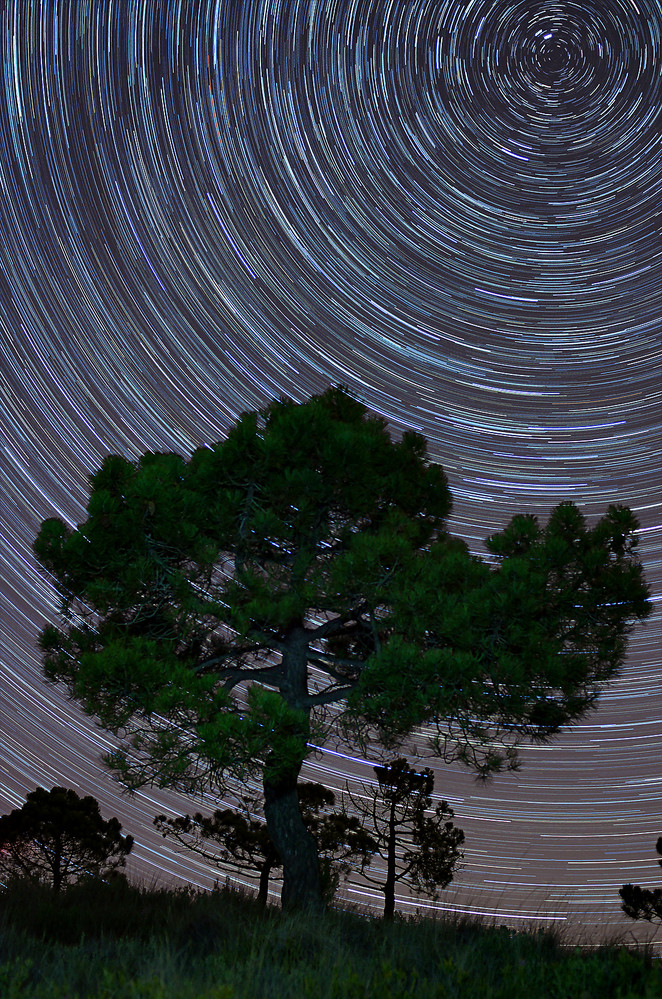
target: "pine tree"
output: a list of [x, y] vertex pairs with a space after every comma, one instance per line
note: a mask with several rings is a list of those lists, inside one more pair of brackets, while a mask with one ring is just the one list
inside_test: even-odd
[[561, 503], [542, 527], [533, 516], [520, 516], [486, 542], [494, 561], [484, 562], [445, 530], [452, 500], [442, 468], [427, 459], [425, 439], [410, 431], [393, 441], [383, 420], [338, 387], [299, 405], [284, 399], [242, 417], [224, 440], [185, 459], [174, 454], [145, 454], [136, 462], [110, 455], [92, 478], [86, 521], [73, 529], [56, 519], [43, 523], [34, 551], [60, 589], [60, 627], [46, 626], [40, 639], [46, 676], [66, 687], [120, 742], [106, 762], [129, 788], [153, 784], [189, 792], [214, 789], [221, 795], [226, 779], [261, 779], [268, 832], [283, 862], [283, 906], [321, 906], [322, 894], [316, 842], [302, 819], [297, 792], [300, 768], [312, 749], [332, 736], [366, 748], [375, 740], [390, 752], [405, 744], [412, 731], [427, 725], [431, 751], [447, 759], [460, 759], [482, 776], [517, 764], [517, 747], [523, 739], [549, 739], [593, 707], [603, 686], [616, 675], [623, 661], [629, 629], [650, 611], [641, 565], [636, 559], [636, 520], [628, 509], [614, 506], [590, 529], [573, 503]]
[[363, 870], [363, 877], [384, 891], [384, 919], [392, 919], [395, 911], [395, 890], [397, 882], [406, 881], [416, 893], [424, 893], [433, 898], [438, 898], [438, 891], [448, 885], [462, 856], [460, 848], [464, 840], [464, 833], [453, 825], [454, 812], [445, 800], [432, 807], [434, 774], [427, 768], [419, 772], [412, 769], [405, 758], [398, 758], [385, 765], [374, 767], [378, 783], [362, 786], [362, 794], [348, 793], [353, 806], [360, 814], [363, 826], [376, 844], [376, 851], [386, 863], [385, 876]]
[[79, 797], [74, 790], [54, 786], [49, 792], [40, 787], [28, 794], [22, 807], [0, 817], [0, 873], [8, 878], [22, 877], [50, 885], [55, 893], [72, 884], [88, 878], [103, 878], [125, 865], [125, 859], [133, 847], [133, 837], [121, 835], [121, 825], [116, 818], [102, 820], [97, 800], [91, 796]]

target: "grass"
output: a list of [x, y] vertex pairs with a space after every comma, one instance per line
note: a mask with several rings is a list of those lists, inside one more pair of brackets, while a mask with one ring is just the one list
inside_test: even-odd
[[38, 886], [18, 882], [0, 894], [0, 996], [4, 999], [281, 999], [521, 999], [661, 999], [662, 971], [648, 954], [613, 945], [591, 951], [562, 947], [559, 938], [550, 932], [520, 933], [466, 919], [395, 919], [390, 925], [354, 912], [333, 910], [322, 916], [283, 914], [277, 907], [259, 911], [253, 899], [228, 889], [210, 893], [94, 883], [73, 887], [58, 900]]

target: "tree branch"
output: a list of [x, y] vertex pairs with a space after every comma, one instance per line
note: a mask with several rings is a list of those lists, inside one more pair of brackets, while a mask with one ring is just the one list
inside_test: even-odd
[[346, 667], [353, 672], [360, 672], [360, 667], [365, 665], [364, 660], [345, 658], [324, 653], [317, 655], [308, 654], [308, 663], [319, 666], [341, 683], [347, 681], [347, 675], [339, 670], [334, 668], [335, 665]]
[[[346, 632], [365, 627], [360, 620], [362, 614], [369, 609], [368, 603], [364, 603], [342, 615], [329, 619], [313, 629], [307, 630], [311, 641], [337, 634], [342, 631]], [[355, 622], [354, 628], [347, 628], [347, 622]]]
[[[233, 669], [224, 670], [222, 676], [224, 680], [223, 685], [223, 689], [229, 692], [238, 684], [245, 680], [264, 680], [269, 674], [278, 673], [282, 674], [282, 670], [280, 665], [270, 666], [272, 667], [253, 668], [246, 666]], [[276, 689], [279, 685], [275, 683], [273, 685]]]
[[226, 652], [206, 659], [193, 668], [193, 672], [198, 673], [208, 670], [215, 666], [222, 666], [222, 664], [230, 659], [236, 659], [248, 654], [256, 654], [262, 650], [273, 651], [274, 648], [280, 651], [284, 650], [284, 644], [275, 640], [258, 644], [254, 644], [231, 648]]
[[321, 706], [344, 698], [356, 688], [358, 681], [338, 688], [328, 688], [320, 693], [309, 695], [305, 700], [305, 705], [311, 707]]

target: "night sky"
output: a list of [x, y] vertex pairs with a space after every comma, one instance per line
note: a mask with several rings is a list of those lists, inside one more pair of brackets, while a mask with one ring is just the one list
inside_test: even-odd
[[[7, 0], [0, 9], [0, 335], [4, 436], [2, 456], [3, 668], [1, 689], [0, 810], [17, 807], [34, 787], [61, 784], [98, 797], [105, 817], [116, 813], [137, 842], [129, 871], [146, 878], [178, 876], [209, 885], [215, 874], [172, 852], [150, 827], [157, 810], [185, 811], [192, 803], [149, 790], [128, 800], [98, 762], [113, 741], [41, 676], [35, 636], [55, 612], [55, 592], [32, 558], [31, 545], [42, 520], [55, 515], [72, 524], [84, 519], [87, 477], [108, 453], [181, 452], [221, 439], [240, 413], [284, 394], [298, 401], [340, 382], [389, 421], [395, 434], [410, 426], [427, 436], [431, 458], [445, 466], [455, 500], [451, 526], [478, 553], [483, 539], [520, 511], [545, 515], [561, 499], [574, 499], [592, 521], [613, 501], [631, 505], [641, 522], [640, 548], [656, 611], [634, 634], [626, 667], [595, 713], [552, 745], [525, 750], [523, 771], [479, 786], [460, 768], [437, 767], [436, 792], [450, 801], [466, 834], [465, 866], [440, 900], [443, 907], [562, 922], [589, 934], [594, 926], [622, 925], [617, 890], [623, 883], [662, 884], [654, 847], [662, 828], [661, 614], [662, 467], [662, 3], [645, 0], [159, 0]], [[328, 754], [306, 772], [339, 788], [347, 773], [369, 779], [371, 764]], [[353, 887], [350, 899], [377, 907], [380, 900]]]

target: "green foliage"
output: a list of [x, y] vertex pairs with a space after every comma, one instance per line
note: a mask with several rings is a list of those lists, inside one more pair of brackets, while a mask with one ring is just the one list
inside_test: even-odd
[[121, 835], [121, 825], [116, 818], [102, 820], [98, 803], [91, 795], [81, 798], [71, 789], [55, 787], [49, 791], [39, 788], [28, 794], [22, 807], [0, 817], [0, 874], [10, 880], [21, 876], [49, 886], [56, 893], [81, 880], [107, 877], [122, 867], [133, 846], [133, 837]]
[[[400, 571], [394, 584], [393, 607], [404, 627], [394, 634], [387, 645], [369, 657], [349, 704], [354, 714], [372, 722], [385, 745], [397, 746], [398, 738], [415, 725], [433, 722], [437, 727], [436, 749], [448, 759], [459, 758], [482, 774], [518, 763], [514, 749], [519, 738], [545, 739], [556, 734], [562, 726], [582, 717], [595, 703], [602, 685], [614, 675], [625, 653], [625, 642], [634, 621], [645, 618], [650, 610], [641, 568], [633, 557], [636, 545], [636, 520], [628, 509], [614, 506], [591, 530], [574, 504], [562, 502], [542, 529], [534, 517], [516, 516], [504, 531], [487, 539], [487, 547], [500, 560], [494, 568], [468, 556], [461, 543], [441, 536], [423, 561], [418, 557], [412, 572]], [[393, 719], [391, 705], [398, 709]]]
[[[534, 517], [518, 516], [487, 544], [500, 561], [495, 569], [470, 556], [463, 542], [442, 533], [451, 500], [440, 468], [426, 461], [424, 440], [410, 433], [394, 444], [381, 421], [340, 390], [332, 390], [302, 406], [280, 400], [261, 414], [245, 414], [223, 443], [197, 451], [188, 463], [174, 454], [147, 454], [136, 464], [111, 456], [93, 477], [87, 522], [72, 532], [58, 521], [45, 521], [34, 549], [61, 584], [64, 631], [48, 626], [41, 639], [47, 676], [64, 682], [114, 732], [135, 716], [182, 722], [179, 694], [189, 709], [182, 718], [192, 735], [186, 768], [201, 772], [194, 745], [201, 759], [212, 755], [211, 773], [241, 755], [266, 760], [269, 739], [280, 747], [279, 734], [297, 751], [275, 705], [254, 694], [257, 727], [266, 727], [262, 742], [240, 725], [207, 738], [220, 715], [238, 708], [225, 693], [241, 680], [268, 684], [295, 707], [280, 666], [288, 636], [318, 614], [329, 616], [320, 653], [310, 649], [317, 630], [307, 624], [306, 660], [329, 672], [329, 686], [300, 707], [306, 711], [336, 694], [350, 700], [345, 722], [372, 724], [385, 744], [396, 745], [414, 725], [431, 721], [440, 728], [437, 747], [485, 770], [513, 761], [507, 753], [480, 753], [489, 729], [492, 744], [507, 735], [545, 738], [585, 712], [622, 660], [629, 626], [649, 612], [641, 568], [634, 558], [636, 521], [630, 511], [616, 506], [591, 530], [573, 504], [561, 503], [543, 529]], [[155, 758], [161, 740], [141, 747]], [[173, 777], [168, 764], [161, 771], [165, 783]], [[233, 565], [229, 575], [221, 576], [220, 565]], [[196, 713], [207, 718], [196, 732]]]

